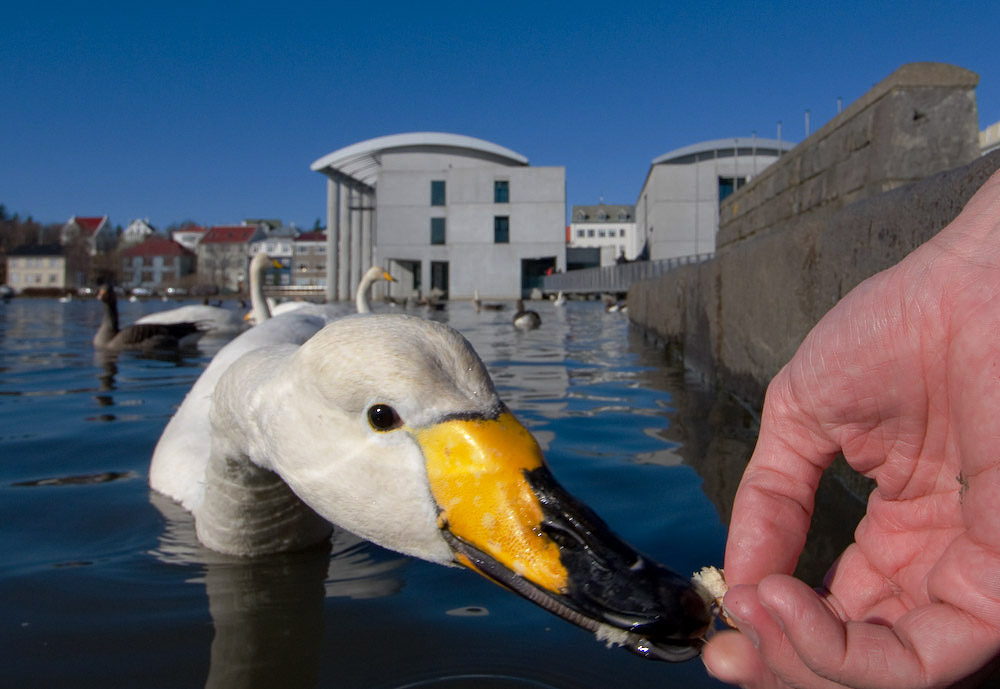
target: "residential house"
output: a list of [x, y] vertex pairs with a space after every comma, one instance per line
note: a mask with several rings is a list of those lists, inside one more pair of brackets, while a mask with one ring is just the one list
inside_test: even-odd
[[[622, 260], [635, 260], [643, 248], [637, 240], [634, 207], [630, 205], [611, 205], [602, 203], [595, 205], [573, 205], [567, 245], [567, 261], [569, 268], [612, 265]], [[574, 254], [581, 256], [587, 253], [595, 254], [591, 260], [574, 260]], [[581, 249], [591, 249], [591, 252], [577, 251]], [[573, 265], [578, 263], [587, 265]]]
[[195, 251], [198, 244], [207, 230], [203, 227], [198, 225], [186, 225], [171, 233], [171, 238], [186, 248]]
[[238, 292], [248, 290], [248, 269], [251, 243], [264, 237], [264, 231], [257, 225], [226, 225], [209, 227], [197, 246], [198, 270], [199, 283], [212, 284], [224, 291]]
[[295, 286], [307, 286], [326, 287], [326, 272], [327, 238], [325, 232], [319, 231], [311, 231], [299, 235], [294, 242], [292, 281]]
[[148, 219], [135, 219], [124, 229], [121, 239], [124, 244], [131, 245], [141, 243], [156, 233], [155, 229], [151, 226]]
[[65, 289], [78, 286], [72, 283], [67, 267], [66, 250], [61, 244], [34, 244], [21, 246], [10, 251], [7, 256], [7, 284], [17, 292], [21, 292], [27, 289]]
[[143, 287], [156, 291], [175, 286], [183, 286], [186, 277], [195, 274], [196, 254], [173, 240], [155, 236], [121, 251], [121, 285], [126, 288]]
[[88, 252], [91, 256], [110, 252], [117, 246], [118, 237], [115, 231], [111, 226], [107, 215], [102, 216], [73, 216], [63, 226], [60, 233], [60, 240], [64, 246], [81, 239], [85, 242]]

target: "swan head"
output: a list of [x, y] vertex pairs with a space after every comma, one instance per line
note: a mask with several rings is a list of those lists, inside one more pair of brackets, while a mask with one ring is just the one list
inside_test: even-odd
[[326, 326], [292, 354], [271, 383], [246, 388], [248, 397], [267, 397], [252, 404], [257, 410], [252, 429], [237, 431], [251, 437], [250, 459], [280, 475], [300, 499], [325, 519], [382, 546], [440, 564], [465, 566], [580, 626], [646, 656], [679, 661], [697, 654], [710, 619], [707, 605], [689, 580], [642, 556], [616, 536], [599, 517], [559, 486], [548, 469], [537, 441], [500, 400], [485, 367], [469, 343], [447, 325], [410, 316], [385, 314], [347, 317]]

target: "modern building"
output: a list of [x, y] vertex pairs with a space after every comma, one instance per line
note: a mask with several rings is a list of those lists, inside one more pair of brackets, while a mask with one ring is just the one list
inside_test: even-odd
[[161, 237], [152, 237], [142, 242], [123, 249], [121, 253], [121, 286], [127, 288], [143, 287], [158, 291], [167, 287], [186, 286], [185, 278], [194, 274], [196, 263], [196, 253], [172, 240]]
[[642, 245], [648, 245], [648, 255], [651, 260], [708, 253], [715, 251], [715, 239], [719, 224], [719, 204], [724, 198], [743, 185], [784, 153], [794, 148], [795, 143], [752, 137], [740, 137], [703, 142], [683, 147], [653, 159], [635, 206], [637, 241]]
[[248, 289], [248, 269], [251, 243], [264, 237], [264, 231], [257, 225], [227, 225], [210, 227], [197, 245], [198, 269], [198, 278], [201, 283], [215, 285], [222, 291], [239, 292]]
[[[635, 260], [643, 248], [637, 240], [634, 207], [630, 205], [615, 205], [601, 203], [597, 205], [573, 205], [567, 241], [567, 252], [573, 252], [577, 249], [596, 249], [599, 257], [595, 265], [605, 266], [614, 264], [622, 260]], [[568, 263], [574, 262], [568, 258]]]
[[7, 254], [7, 284], [19, 293], [27, 289], [63, 289], [76, 286], [71, 283], [64, 247], [60, 244], [24, 245], [12, 250]]
[[448, 133], [420, 132], [385, 136], [346, 146], [315, 161], [310, 168], [327, 176], [328, 300], [352, 298], [361, 275], [372, 264], [382, 265], [400, 282], [387, 284], [390, 294], [397, 297], [443, 295], [453, 298], [470, 298], [476, 290], [485, 298], [514, 298], [529, 294], [549, 269], [565, 270], [565, 167], [531, 167], [526, 157], [496, 144], [476, 138]]

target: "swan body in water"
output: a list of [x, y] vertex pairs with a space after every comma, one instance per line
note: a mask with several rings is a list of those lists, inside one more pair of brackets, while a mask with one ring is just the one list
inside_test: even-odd
[[516, 311], [512, 321], [514, 326], [519, 329], [523, 330], [538, 329], [541, 325], [541, 316], [535, 311], [525, 309], [523, 301], [519, 299], [517, 302]]
[[294, 335], [288, 329], [301, 314], [294, 312], [259, 324], [226, 347], [257, 337], [237, 352], [220, 351], [205, 373], [214, 377], [207, 403], [207, 433], [192, 440], [209, 446], [187, 457], [155, 458], [149, 475], [152, 487], [177, 501], [193, 514], [198, 540], [213, 550], [239, 556], [255, 556], [305, 548], [329, 538], [334, 525], [389, 549], [444, 565], [463, 565], [607, 640], [654, 659], [684, 660], [697, 654], [710, 621], [709, 605], [693, 583], [639, 554], [617, 537], [593, 512], [562, 489], [548, 470], [537, 442], [502, 403], [480, 357], [460, 334], [444, 324], [406, 315], [386, 314], [354, 315], [335, 320], [309, 336], [306, 328]]

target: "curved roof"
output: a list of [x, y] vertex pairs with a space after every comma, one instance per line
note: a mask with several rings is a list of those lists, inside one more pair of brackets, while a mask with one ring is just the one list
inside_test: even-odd
[[356, 143], [334, 151], [314, 161], [310, 166], [311, 170], [325, 173], [332, 172], [350, 177], [369, 186], [373, 185], [381, 168], [380, 157], [382, 153], [390, 150], [411, 147], [425, 147], [456, 148], [492, 155], [514, 165], [528, 165], [528, 158], [511, 150], [490, 142], [472, 137], [454, 134], [434, 132], [413, 132], [379, 137]]
[[740, 150], [756, 148], [758, 153], [764, 153], [768, 151], [790, 151], [797, 145], [792, 142], [770, 139], [747, 137], [732, 137], [734, 138], [712, 140], [689, 145], [671, 151], [653, 159], [652, 165], [674, 161], [699, 154], [717, 151], [728, 154], [735, 148]]

